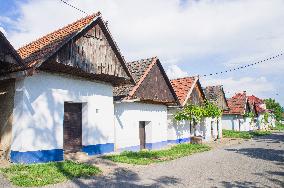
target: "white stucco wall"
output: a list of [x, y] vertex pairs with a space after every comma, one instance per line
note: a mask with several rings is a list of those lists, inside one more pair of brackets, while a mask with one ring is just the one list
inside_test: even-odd
[[218, 125], [218, 130], [217, 128], [218, 132], [218, 138], [222, 138], [223, 137], [222, 134], [223, 125], [222, 124], [222, 119], [220, 116], [218, 119], [217, 117]]
[[223, 115], [221, 120], [222, 122], [222, 128], [226, 130], [234, 130], [239, 131], [240, 129], [239, 123], [239, 119], [235, 117], [237, 116], [235, 115]]
[[83, 132], [83, 145], [91, 145], [109, 143], [114, 143], [114, 112], [112, 86], [105, 83], [98, 83], [65, 76], [45, 73], [41, 73], [16, 82], [15, 104], [14, 108], [13, 129], [12, 133], [13, 139], [11, 149], [17, 151], [33, 151], [38, 150], [63, 149], [63, 129], [64, 107], [64, 102], [83, 102], [83, 124], [82, 128]]
[[230, 115], [223, 115], [221, 120], [222, 122], [222, 128], [226, 130], [244, 131], [248, 131], [253, 130], [253, 127], [251, 123], [251, 118], [243, 118], [242, 116]]
[[190, 132], [190, 125], [189, 121], [183, 121], [177, 122], [179, 121], [174, 120], [174, 114], [179, 110], [176, 108], [169, 108], [168, 111], [167, 119], [168, 123], [168, 140], [173, 141], [179, 139], [183, 139], [190, 138], [190, 136], [193, 136], [193, 133]]
[[[193, 132], [192, 133], [190, 129], [190, 125], [189, 121], [182, 121], [178, 122], [172, 119], [174, 115], [178, 109], [176, 108], [169, 108], [168, 111], [168, 140], [174, 140], [186, 138], [189, 138], [195, 135], [196, 136], [201, 136], [203, 137], [203, 141], [208, 142], [218, 137], [218, 134], [222, 135], [222, 124], [220, 120], [220, 129], [218, 133], [217, 124], [217, 118], [209, 118], [211, 117], [204, 118], [196, 125], [195, 129], [193, 128], [192, 127]], [[213, 132], [213, 136], [212, 138], [212, 134]], [[221, 135], [220, 138], [222, 137]]]
[[[199, 124], [198, 125], [200, 126], [197, 126], [197, 130], [201, 130], [196, 132], [201, 132], [198, 134], [201, 135], [202, 136], [205, 142], [207, 142], [211, 141], [212, 138], [211, 129], [212, 118], [208, 117], [207, 118], [203, 118]], [[196, 135], [198, 136], [198, 135], [197, 133]]]
[[167, 141], [167, 108], [165, 105], [151, 104], [136, 102], [123, 102], [121, 103], [115, 103], [115, 146], [117, 150], [123, 149], [123, 148], [139, 146], [140, 145], [139, 132], [139, 121], [144, 121], [151, 122], [146, 125], [145, 131], [146, 129], [146, 143], [152, 143], [163, 142]]
[[244, 120], [243, 129], [243, 131], [248, 131], [253, 130], [253, 125], [251, 121], [252, 121], [250, 117], [246, 117]]

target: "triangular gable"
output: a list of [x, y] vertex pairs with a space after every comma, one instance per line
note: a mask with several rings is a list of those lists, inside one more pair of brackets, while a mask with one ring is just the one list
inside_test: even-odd
[[205, 95], [202, 88], [198, 77], [183, 77], [185, 78], [180, 78], [171, 80], [171, 83], [177, 96], [178, 96], [180, 104], [183, 106], [190, 103], [191, 104], [201, 105], [204, 101], [205, 99]]
[[208, 100], [218, 106], [219, 108], [223, 110], [228, 109], [228, 103], [226, 98], [225, 93], [222, 86], [220, 85], [216, 85], [218, 86], [207, 86], [204, 90], [205, 95], [207, 100]]
[[3, 75], [23, 69], [25, 66], [20, 56], [19, 55], [7, 39], [1, 31], [0, 32], [0, 75]]
[[168, 78], [158, 58], [154, 57], [155, 58], [143, 59], [138, 61], [127, 63], [128, 68], [130, 72], [136, 83], [135, 85], [131, 85], [119, 87], [115, 87], [114, 94], [118, 99], [119, 97], [125, 100], [139, 99], [141, 101], [152, 103], [161, 103], [169, 105], [178, 105], [178, 100]]
[[33, 67], [37, 69], [55, 72], [59, 72], [86, 77], [92, 79], [96, 79], [109, 82], [115, 85], [134, 82], [133, 81], [130, 74], [125, 64], [125, 61], [111, 35], [107, 27], [101, 17], [99, 12], [97, 13], [79, 20], [41, 38], [19, 49], [18, 52], [24, 60], [28, 67]]

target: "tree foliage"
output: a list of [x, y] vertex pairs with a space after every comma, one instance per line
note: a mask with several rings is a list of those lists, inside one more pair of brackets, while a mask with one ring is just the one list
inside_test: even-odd
[[282, 119], [283, 107], [281, 107], [281, 105], [274, 99], [268, 98], [270, 99], [266, 99], [264, 100], [266, 105], [266, 108], [272, 111], [275, 116], [276, 120], [279, 121]]
[[203, 105], [199, 106], [198, 105], [188, 104], [181, 110], [176, 113], [174, 117], [175, 119], [175, 120], [179, 121], [186, 120], [196, 122], [200, 122], [203, 117], [213, 117], [211, 118], [220, 117], [222, 114], [222, 110], [220, 109], [214, 104], [208, 101], [205, 101]]

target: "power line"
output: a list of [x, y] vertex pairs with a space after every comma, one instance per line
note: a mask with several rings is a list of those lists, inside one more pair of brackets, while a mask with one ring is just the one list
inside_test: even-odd
[[264, 59], [260, 61], [253, 63], [241, 66], [231, 69], [226, 70], [224, 71], [212, 73], [203, 75], [203, 76], [201, 75], [200, 77], [212, 76], [215, 75], [222, 74], [235, 71], [242, 69], [248, 68], [254, 66], [258, 64], [263, 63], [270, 60], [277, 58], [283, 55], [284, 55], [283, 53], [281, 53], [275, 56], [270, 57], [266, 59]]
[[60, 0], [60, 1], [69, 6], [87, 15], [90, 15], [88, 13], [70, 4], [64, 0]]

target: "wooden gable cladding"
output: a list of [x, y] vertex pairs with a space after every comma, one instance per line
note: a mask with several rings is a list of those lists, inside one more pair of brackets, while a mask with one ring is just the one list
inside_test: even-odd
[[[55, 63], [62, 64], [71, 67], [75, 68], [90, 74], [95, 74], [98, 80], [101, 74], [105, 78], [107, 77], [115, 79], [114, 77], [120, 77], [116, 80], [110, 80], [113, 82], [120, 80], [130, 80], [130, 79], [112, 47], [109, 43], [99, 24], [97, 24], [83, 35], [76, 40], [72, 40], [68, 43], [62, 48], [47, 62], [44, 64]], [[46, 70], [51, 67], [45, 66], [42, 68]], [[80, 72], [79, 70], [75, 72]], [[102, 81], [106, 81], [105, 79]]]
[[223, 91], [223, 87], [220, 85], [216, 85], [218, 86], [207, 86], [204, 90], [205, 96], [206, 94], [206, 99], [218, 106], [220, 109], [224, 110], [228, 109], [228, 105], [224, 90]]
[[157, 62], [152, 68], [144, 79], [143, 81], [137, 89], [133, 96], [133, 98], [138, 98], [142, 100], [158, 102], [172, 104], [176, 104], [176, 100], [169, 86], [168, 82], [165, 78], [163, 73], [160, 68], [160, 66]]
[[197, 81], [195, 85], [193, 87], [192, 92], [191, 92], [189, 97], [187, 101], [188, 104], [201, 105], [204, 103], [205, 97], [203, 93], [203, 91], [199, 83], [199, 81]]
[[99, 12], [76, 21], [70, 24], [44, 36], [22, 47], [18, 51], [28, 68], [36, 69], [52, 72], [68, 74], [73, 76], [77, 76], [89, 79], [91, 81], [102, 81], [110, 83], [115, 86], [134, 83], [134, 82], [126, 66], [126, 63], [121, 53], [110, 32], [102, 18]]
[[23, 66], [22, 60], [16, 51], [2, 33], [0, 31], [0, 75], [2, 75], [11, 72], [21, 69], [24, 65]]

